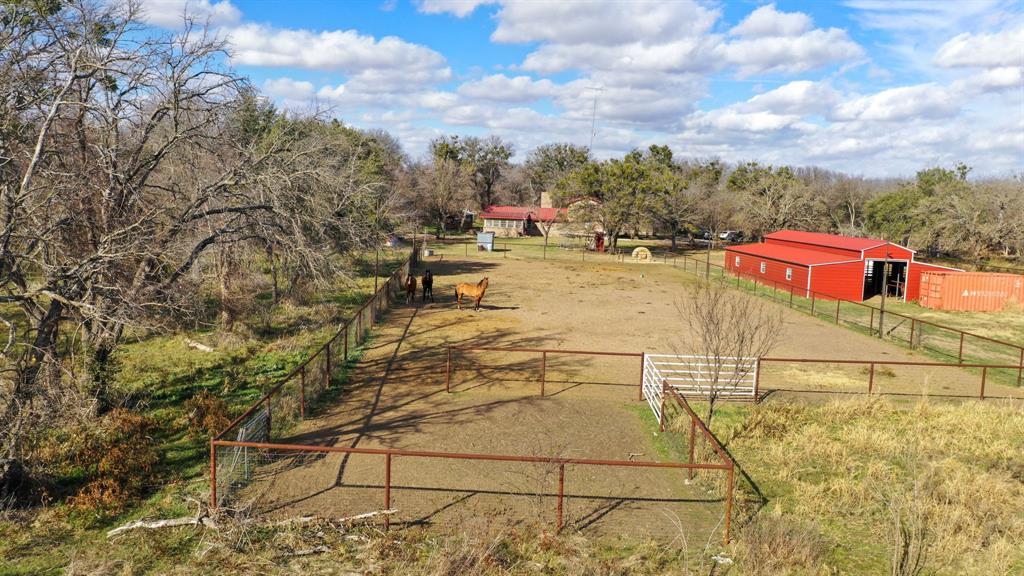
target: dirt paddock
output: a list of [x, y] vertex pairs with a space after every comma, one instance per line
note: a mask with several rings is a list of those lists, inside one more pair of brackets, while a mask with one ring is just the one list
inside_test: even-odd
[[[666, 265], [549, 262], [511, 259], [484, 262], [443, 257], [420, 263], [434, 272], [436, 302], [393, 309], [379, 328], [363, 358], [354, 367], [342, 398], [305, 421], [284, 443], [451, 452], [648, 461], [664, 461], [646, 405], [637, 399], [640, 359], [549, 355], [546, 367], [546, 397], [539, 397], [540, 354], [460, 351], [453, 355], [452, 394], [444, 392], [447, 345], [664, 353], [673, 353], [685, 334], [676, 305], [691, 277]], [[392, 507], [398, 510], [392, 525], [444, 525], [464, 527], [513, 523], [554, 525], [559, 468], [555, 465], [397, 457], [392, 464]], [[685, 470], [568, 466], [565, 473], [565, 515], [568, 529], [632, 540], [649, 537], [696, 546], [720, 538], [724, 507], [719, 492], [706, 483], [687, 483]], [[307, 455], [266, 453], [266, 480], [251, 487], [265, 512], [278, 516], [315, 515], [337, 517], [383, 508], [384, 457], [379, 455]], [[921, 356], [789, 310], [784, 310], [785, 331], [775, 356], [865, 359], [922, 360]], [[777, 388], [773, 398], [815, 396], [815, 390], [853, 391], [863, 374], [832, 367], [828, 377], [815, 379], [807, 367], [782, 366], [764, 376]], [[876, 382], [890, 391], [911, 395], [948, 388], [948, 392], [968, 394], [976, 388], [976, 376], [960, 369], [942, 374], [919, 369], [887, 372]], [[455, 309], [454, 288], [456, 282], [476, 282], [486, 275], [491, 281], [481, 311]], [[1019, 389], [992, 385], [989, 393], [1019, 396]]]

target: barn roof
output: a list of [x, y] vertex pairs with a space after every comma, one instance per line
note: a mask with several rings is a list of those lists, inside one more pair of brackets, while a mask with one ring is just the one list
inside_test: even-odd
[[828, 253], [810, 249], [794, 248], [787, 245], [758, 243], [726, 247], [726, 251], [787, 262], [805, 266], [812, 266], [854, 261], [836, 254]]
[[528, 215], [534, 220], [546, 222], [555, 220], [559, 214], [566, 214], [566, 208], [538, 208], [511, 206], [490, 206], [482, 213], [477, 216], [480, 218], [491, 219], [514, 220], [526, 220]]
[[810, 244], [832, 248], [860, 251], [888, 244], [886, 240], [853, 237], [822, 233], [791, 230], [781, 230], [764, 235], [765, 239], [772, 239]]

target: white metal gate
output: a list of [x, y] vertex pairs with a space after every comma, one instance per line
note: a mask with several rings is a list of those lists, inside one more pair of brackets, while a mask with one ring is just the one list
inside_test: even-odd
[[714, 389], [718, 398], [731, 399], [756, 400], [756, 387], [758, 363], [756, 358], [743, 357], [739, 358], [732, 357], [711, 361], [708, 357], [664, 354], [644, 354], [643, 393], [656, 417], [660, 420], [662, 389], [663, 385], [670, 386], [681, 395], [686, 397], [707, 398]]

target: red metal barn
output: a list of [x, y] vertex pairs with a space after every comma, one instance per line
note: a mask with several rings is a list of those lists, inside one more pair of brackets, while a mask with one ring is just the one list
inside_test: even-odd
[[953, 269], [921, 263], [914, 261], [915, 250], [882, 240], [789, 230], [782, 230], [765, 235], [763, 243], [726, 247], [726, 268], [734, 274], [761, 281], [798, 294], [855, 301], [862, 301], [882, 293], [883, 267], [887, 261], [890, 265], [888, 294], [906, 300], [916, 300], [919, 294], [921, 274], [926, 271], [949, 271]]

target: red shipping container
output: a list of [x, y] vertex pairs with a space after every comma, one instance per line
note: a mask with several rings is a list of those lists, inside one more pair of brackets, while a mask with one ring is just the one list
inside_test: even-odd
[[965, 272], [923, 272], [921, 276], [920, 295], [919, 303], [923, 306], [934, 309], [952, 311], [1000, 311], [1009, 308], [1018, 308], [1024, 305], [1024, 276], [1020, 275], [1000, 273]]

